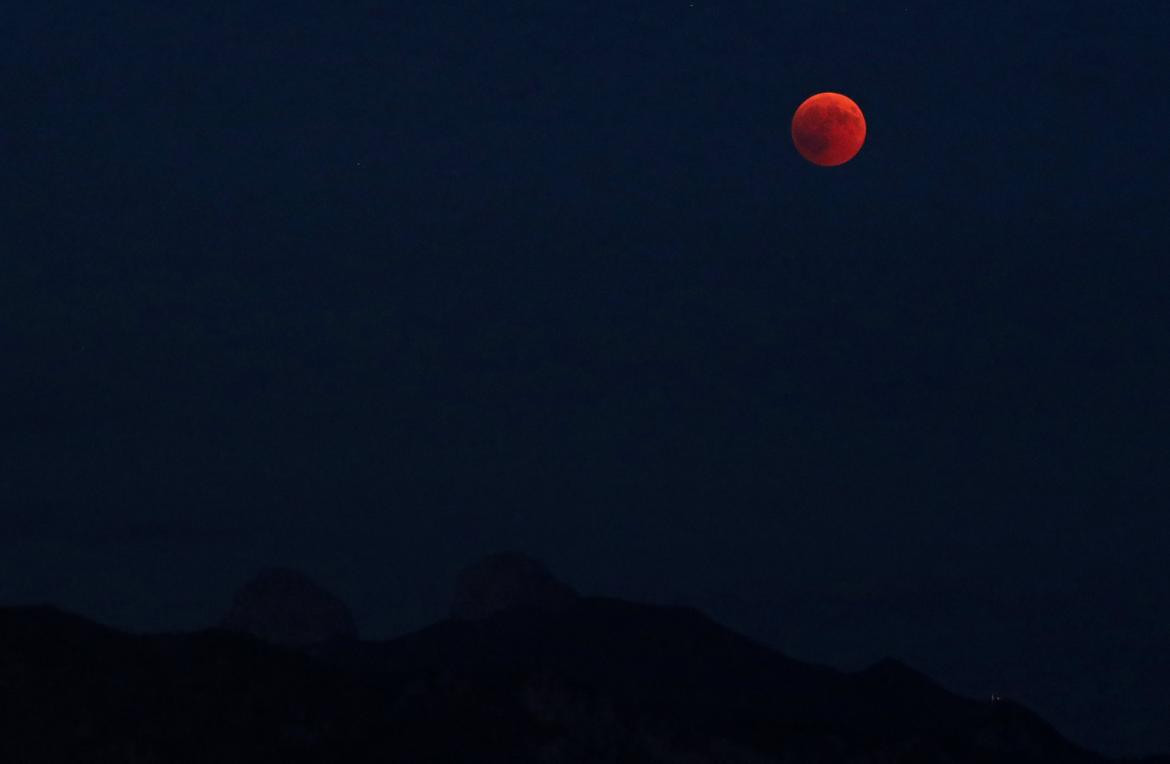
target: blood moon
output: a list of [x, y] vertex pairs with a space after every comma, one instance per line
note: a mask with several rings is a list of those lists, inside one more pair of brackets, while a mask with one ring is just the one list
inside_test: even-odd
[[843, 95], [831, 92], [823, 92], [809, 97], [797, 108], [792, 121], [792, 138], [797, 150], [806, 160], [820, 166], [835, 166], [843, 164], [853, 158], [862, 147], [866, 136], [866, 123], [862, 111], [854, 101]]

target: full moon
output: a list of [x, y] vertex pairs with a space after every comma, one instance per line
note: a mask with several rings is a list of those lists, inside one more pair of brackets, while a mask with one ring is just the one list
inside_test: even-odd
[[854, 157], [862, 147], [866, 136], [866, 123], [862, 111], [854, 101], [843, 95], [831, 92], [824, 92], [809, 97], [797, 108], [792, 121], [792, 138], [798, 152], [811, 163], [826, 167], [844, 164]]

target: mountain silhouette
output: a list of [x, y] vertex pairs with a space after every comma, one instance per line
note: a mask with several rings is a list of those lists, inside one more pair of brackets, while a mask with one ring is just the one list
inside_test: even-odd
[[[298, 648], [221, 629], [184, 634], [130, 635], [51, 608], [0, 609], [0, 761], [214, 762], [275, 760], [297, 762], [1102, 762], [1107, 759], [1071, 744], [1028, 709], [1007, 700], [978, 701], [954, 695], [899, 661], [887, 660], [854, 674], [802, 662], [729, 630], [694, 609], [653, 606], [600, 597], [556, 598], [557, 607], [505, 607], [475, 618], [454, 617], [405, 636], [384, 641], [327, 640]], [[572, 591], [526, 560], [519, 566], [554, 591]], [[499, 557], [472, 569], [495, 570]]]
[[222, 628], [249, 634], [273, 643], [291, 646], [302, 646], [330, 640], [355, 638], [357, 633], [353, 615], [346, 604], [299, 571], [283, 568], [270, 568], [260, 572], [237, 592], [230, 608], [221, 622]]
[[489, 556], [466, 568], [459, 574], [451, 608], [451, 617], [458, 619], [471, 619], [482, 618], [498, 612], [526, 609], [554, 611], [568, 607], [578, 596], [572, 588], [554, 578], [542, 563], [521, 553], [503, 553]]

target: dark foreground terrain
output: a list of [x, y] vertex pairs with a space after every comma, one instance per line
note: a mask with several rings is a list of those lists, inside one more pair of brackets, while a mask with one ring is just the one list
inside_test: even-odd
[[799, 662], [732, 632], [694, 611], [557, 593], [553, 600], [480, 608], [471, 617], [465, 612], [413, 634], [384, 642], [364, 642], [348, 636], [297, 648], [222, 629], [175, 635], [130, 635], [51, 608], [0, 609], [0, 762], [214, 762], [241, 761], [324, 762], [1095, 762], [1106, 760], [1067, 742], [1033, 713], [1007, 700], [974, 701], [951, 694], [905, 665], [890, 660], [854, 674]]

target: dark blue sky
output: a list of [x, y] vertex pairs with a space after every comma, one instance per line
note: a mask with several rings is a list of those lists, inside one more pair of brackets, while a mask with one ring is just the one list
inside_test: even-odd
[[[1115, 751], [1170, 749], [1168, 519], [1170, 163], [1170, 5], [1160, 2], [637, 2], [252, 3], [212, 12], [176, 2], [57, 2], [14, 4], [0, 16], [0, 602], [50, 601], [124, 627], [194, 628], [219, 616], [237, 583], [267, 563], [301, 566], [352, 602], [368, 636], [398, 634], [442, 615], [455, 570], [486, 551], [528, 550], [585, 591], [693, 605], [798, 657], [852, 667], [895, 654], [962, 692], [1020, 697], [1077, 740]], [[845, 91], [866, 111], [870, 136], [856, 160], [830, 171], [803, 163], [788, 139], [792, 110], [817, 90]]]

